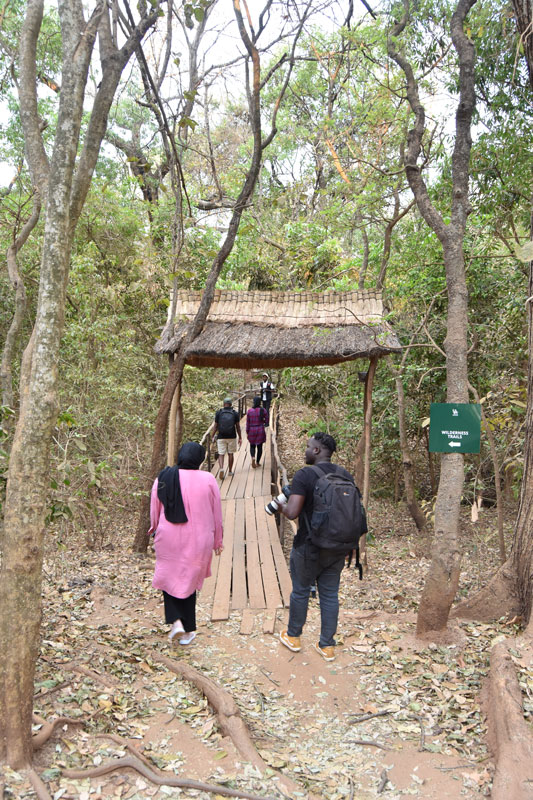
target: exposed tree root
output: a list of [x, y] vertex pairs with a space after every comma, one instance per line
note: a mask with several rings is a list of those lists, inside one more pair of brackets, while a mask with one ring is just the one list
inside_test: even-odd
[[[303, 787], [277, 770], [272, 770], [258, 753], [254, 745], [249, 731], [232, 696], [206, 676], [188, 664], [182, 661], [177, 662], [159, 653], [154, 653], [154, 661], [158, 661], [166, 666], [170, 670], [192, 683], [204, 694], [215, 711], [221, 731], [224, 735], [229, 737], [242, 757], [254, 765], [262, 772], [269, 770], [277, 775], [281, 788], [291, 796], [295, 790], [301, 792]], [[309, 791], [307, 800], [321, 800]]]
[[488, 622], [499, 619], [506, 614], [511, 617], [521, 614], [520, 603], [514, 587], [514, 575], [511, 564], [509, 560], [498, 569], [490, 580], [488, 584], [470, 598], [456, 605], [450, 612], [450, 617], [476, 620], [482, 622]]
[[107, 688], [115, 688], [119, 686], [119, 682], [106, 674], [102, 675], [91, 670], [83, 665], [74, 663], [70, 664], [61, 664], [62, 669], [70, 670], [86, 676], [90, 678], [95, 682], [100, 684]]
[[45, 696], [56, 692], [65, 687], [69, 682], [67, 681], [63, 681], [55, 686], [38, 692], [33, 695], [34, 700], [40, 699]]
[[505, 641], [500, 641], [494, 645], [491, 652], [488, 695], [489, 742], [495, 756], [496, 769], [491, 797], [495, 800], [531, 800], [533, 796], [533, 738], [523, 715], [522, 697], [514, 666]]
[[53, 800], [47, 788], [38, 774], [36, 773], [34, 769], [29, 769], [28, 774], [29, 777], [37, 796], [38, 800]]
[[246, 800], [274, 800], [243, 791], [232, 789], [221, 785], [209, 784], [190, 779], [180, 778], [172, 774], [161, 771], [154, 767], [148, 767], [136, 758], [127, 756], [96, 767], [83, 770], [67, 769], [62, 770], [62, 775], [75, 779], [83, 779], [101, 776], [117, 770], [128, 769], [133, 769], [154, 784], [194, 789], [230, 797], [242, 798]]
[[142, 762], [149, 768], [152, 769], [153, 765], [151, 761], [133, 745], [117, 734], [103, 733], [99, 734], [95, 734], [96, 738], [106, 738], [116, 743], [122, 748], [127, 750]]
[[49, 722], [48, 722], [41, 717], [33, 713], [33, 718], [34, 722], [43, 726], [39, 732], [32, 737], [32, 741], [33, 749], [36, 750], [43, 746], [48, 740], [57, 726], [66, 724], [75, 725], [84, 725], [83, 720], [66, 717], [59, 717]]

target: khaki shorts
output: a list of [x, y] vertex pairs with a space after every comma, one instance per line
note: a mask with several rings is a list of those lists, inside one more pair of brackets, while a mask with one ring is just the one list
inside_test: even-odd
[[237, 450], [237, 438], [223, 439], [217, 438], [217, 451], [219, 455], [223, 455], [227, 453], [235, 453]]

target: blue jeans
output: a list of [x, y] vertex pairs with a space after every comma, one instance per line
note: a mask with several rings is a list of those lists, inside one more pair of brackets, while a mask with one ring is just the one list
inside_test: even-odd
[[292, 590], [290, 598], [290, 606], [289, 621], [287, 633], [292, 637], [300, 636], [307, 617], [308, 604], [311, 587], [315, 581], [318, 589], [321, 619], [321, 631], [319, 643], [320, 647], [335, 646], [334, 636], [337, 628], [339, 607], [338, 592], [340, 580], [340, 575], [345, 563], [345, 556], [333, 557], [321, 551], [313, 554], [308, 545], [304, 545], [300, 547], [292, 549], [290, 557], [290, 571], [292, 582]]

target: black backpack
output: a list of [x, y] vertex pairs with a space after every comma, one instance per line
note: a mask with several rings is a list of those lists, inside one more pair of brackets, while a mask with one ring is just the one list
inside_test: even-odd
[[324, 472], [318, 465], [312, 467], [319, 477], [315, 485], [313, 495], [313, 509], [310, 521], [305, 513], [304, 515], [309, 533], [308, 540], [319, 549], [341, 556], [351, 554], [355, 550], [357, 569], [362, 580], [362, 566], [359, 561], [359, 538], [368, 531], [365, 513], [359, 490], [351, 476], [345, 471]]
[[235, 430], [235, 413], [233, 409], [225, 408], [227, 409], [221, 409], [218, 416], [218, 435], [220, 439], [229, 438], [234, 438]]

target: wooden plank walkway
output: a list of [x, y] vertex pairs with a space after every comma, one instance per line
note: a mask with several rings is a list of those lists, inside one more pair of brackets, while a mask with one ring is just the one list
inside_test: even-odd
[[[213, 557], [212, 576], [205, 581], [200, 595], [211, 604], [211, 617], [212, 621], [228, 619], [232, 611], [242, 611], [241, 633], [251, 633], [253, 629], [255, 612], [267, 611], [263, 628], [273, 631], [277, 608], [288, 607], [291, 589], [291, 581], [285, 557], [282, 550], [275, 519], [266, 514], [264, 507], [271, 499], [271, 478], [270, 433], [267, 428], [267, 436], [261, 466], [252, 470], [248, 444], [244, 428], [246, 423], [243, 419], [241, 426], [243, 433], [243, 444], [235, 456], [233, 476], [227, 476], [227, 455], [224, 464], [226, 476], [220, 483], [224, 526], [224, 549], [220, 557]], [[211, 472], [218, 477], [218, 462]]]

